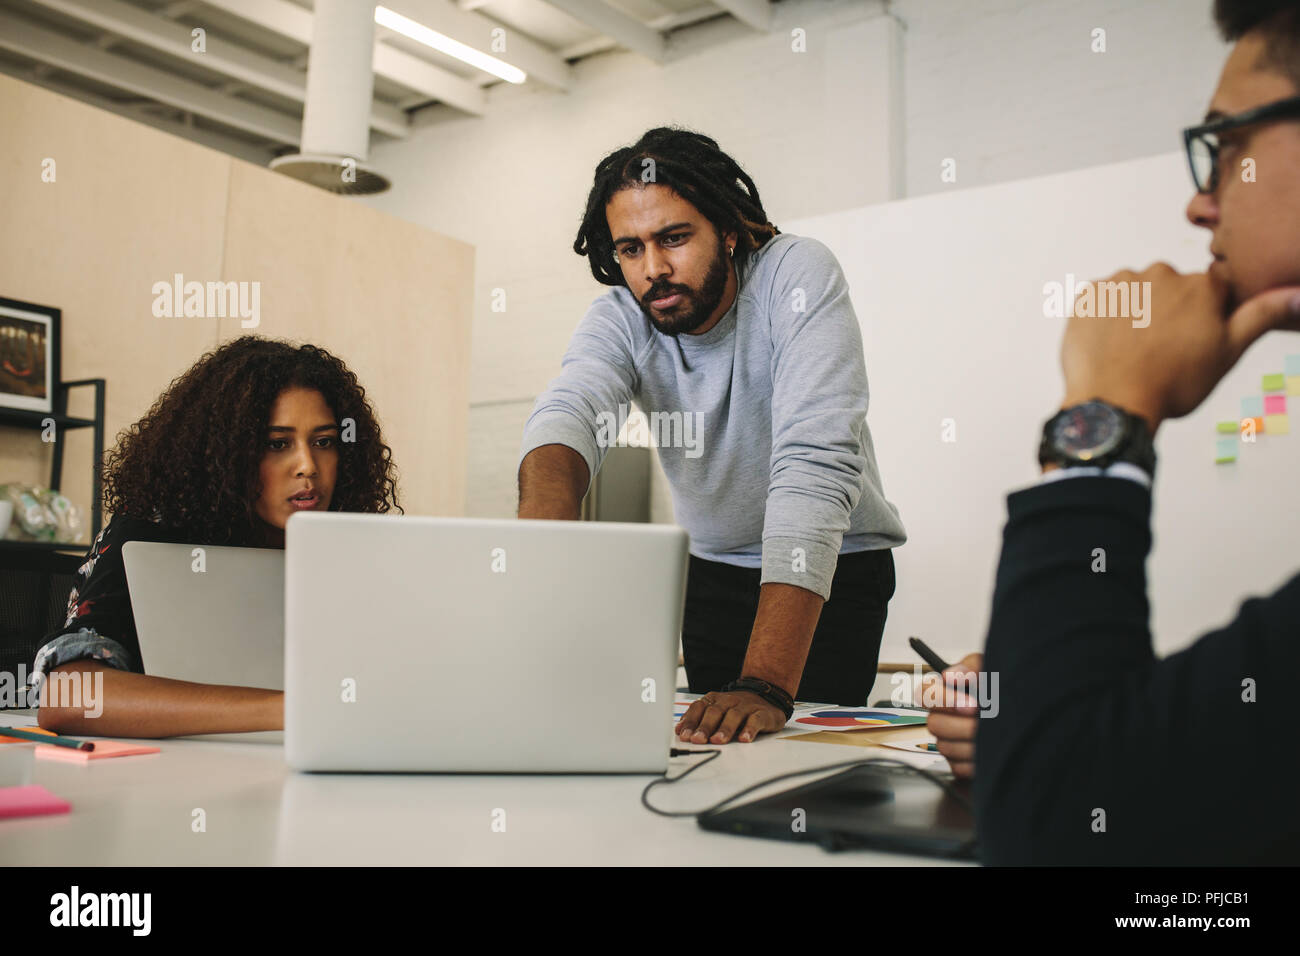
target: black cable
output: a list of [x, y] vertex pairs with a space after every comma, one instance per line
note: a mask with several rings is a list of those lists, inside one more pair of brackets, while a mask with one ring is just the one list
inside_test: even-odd
[[694, 765], [676, 777], [669, 779], [666, 772], [658, 778], [651, 781], [643, 790], [641, 796], [641, 802], [650, 812], [669, 817], [696, 816], [695, 812], [662, 811], [650, 805], [648, 801], [648, 794], [651, 788], [657, 785], [676, 782], [720, 756], [722, 750], [682, 750], [673, 747], [670, 751], [670, 757], [700, 755], [707, 755], [706, 759]]
[[785, 773], [764, 780], [750, 786], [701, 811], [664, 811], [651, 806], [648, 800], [649, 790], [658, 785], [676, 782], [720, 756], [721, 750], [705, 751], [680, 751], [675, 749], [669, 752], [672, 756], [698, 754], [710, 754], [709, 758], [693, 766], [682, 774], [669, 779], [666, 773], [661, 777], [650, 782], [642, 792], [641, 801], [648, 810], [659, 815], [669, 817], [703, 816], [716, 812], [724, 806], [747, 794], [782, 780], [833, 770], [857, 766], [880, 765], [892, 765], [920, 774], [940, 787], [970, 814], [974, 815], [973, 807], [948, 781], [923, 769], [902, 761], [889, 758], [873, 758], [840, 762], [828, 765]]

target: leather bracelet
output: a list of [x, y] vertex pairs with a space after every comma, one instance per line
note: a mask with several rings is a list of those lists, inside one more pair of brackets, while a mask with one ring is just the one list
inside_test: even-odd
[[794, 705], [793, 697], [781, 688], [765, 680], [749, 677], [742, 677], [729, 683], [721, 688], [721, 692], [744, 691], [754, 693], [784, 713], [787, 720], [792, 716]]

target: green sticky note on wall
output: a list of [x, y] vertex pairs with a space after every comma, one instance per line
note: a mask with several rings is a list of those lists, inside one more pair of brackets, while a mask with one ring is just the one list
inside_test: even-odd
[[1262, 390], [1266, 392], [1273, 391], [1282, 391], [1285, 387], [1285, 376], [1281, 373], [1275, 374], [1267, 374], [1262, 377]]
[[1238, 422], [1234, 421], [1221, 421], [1216, 424], [1216, 431], [1220, 433], [1231, 434], [1235, 434], [1238, 430], [1240, 426]]
[[1216, 456], [1215, 460], [1216, 464], [1223, 463], [1231, 463], [1236, 461], [1237, 457], [1237, 442], [1235, 437], [1231, 438], [1221, 438], [1216, 440]]

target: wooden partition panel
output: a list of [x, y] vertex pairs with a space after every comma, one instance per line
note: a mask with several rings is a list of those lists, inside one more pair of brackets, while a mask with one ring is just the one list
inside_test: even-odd
[[[400, 470], [400, 492], [408, 513], [461, 514], [464, 497], [473, 247], [176, 137], [0, 74], [0, 295], [63, 309], [62, 378], [107, 378], [107, 441], [143, 414], [169, 381], [217, 343], [247, 332], [317, 343], [343, 357], [368, 389]], [[244, 330], [238, 318], [155, 317], [153, 285], [179, 274], [187, 281], [259, 281], [261, 324]], [[51, 449], [33, 432], [0, 427], [0, 481], [47, 482]], [[63, 490], [89, 513], [90, 433], [74, 432], [66, 440]], [[75, 414], [90, 414], [89, 401], [71, 406]]]

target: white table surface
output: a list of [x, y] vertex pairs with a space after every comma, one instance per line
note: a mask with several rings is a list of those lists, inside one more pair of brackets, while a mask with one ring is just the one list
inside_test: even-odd
[[[931, 858], [862, 851], [829, 854], [816, 846], [701, 831], [693, 818], [663, 818], [645, 810], [639, 799], [650, 775], [442, 775], [302, 774], [286, 768], [281, 733], [162, 739], [160, 754], [75, 763], [35, 759], [31, 779], [72, 804], [70, 814], [0, 821], [0, 863], [11, 866], [190, 865], [933, 865]], [[894, 749], [790, 741], [791, 730], [747, 744], [726, 744], [721, 756], [680, 783], [654, 788], [650, 801], [662, 809], [700, 810], [766, 777], [793, 770], [879, 756], [911, 758]], [[906, 740], [926, 736], [924, 727], [872, 732], [874, 739]], [[0, 725], [20, 726], [34, 721], [20, 712], [0, 712]], [[676, 775], [700, 758], [674, 758], [669, 775]], [[761, 795], [817, 779], [811, 775], [775, 785]], [[193, 832], [194, 809], [205, 811], [206, 832]], [[505, 832], [493, 832], [493, 812], [505, 810]]]

